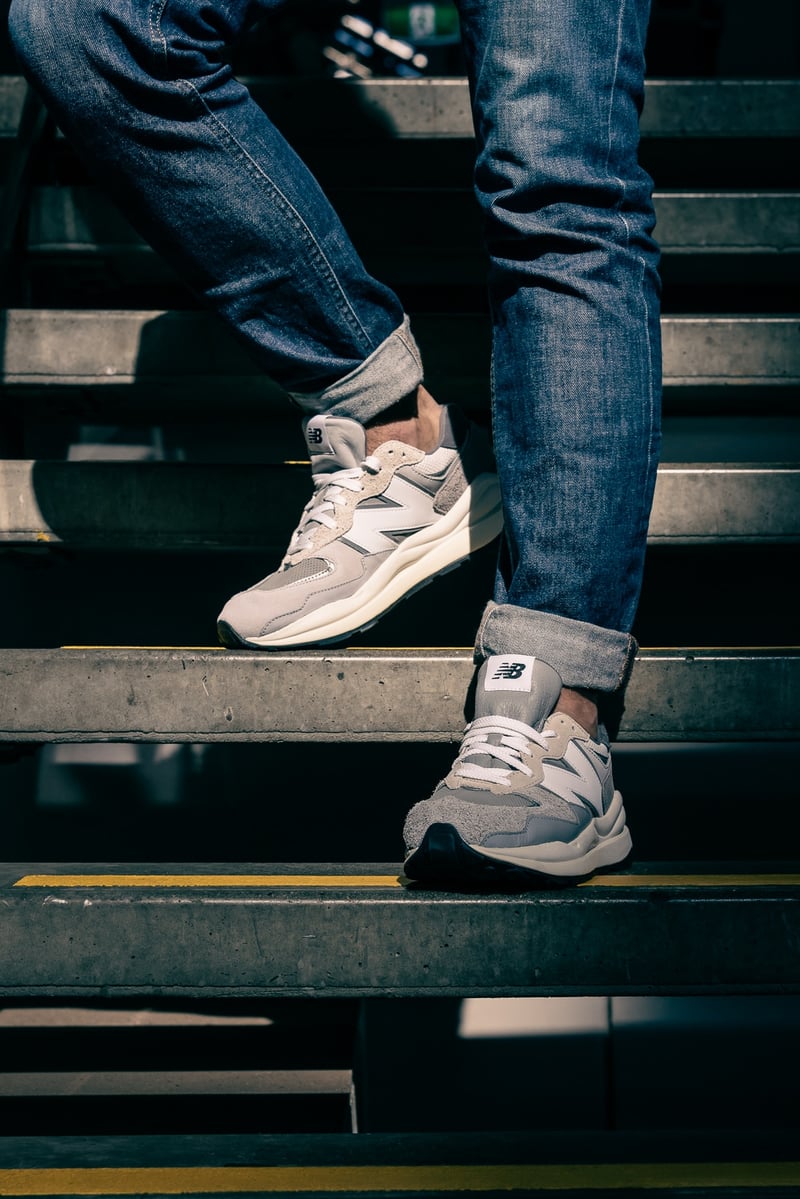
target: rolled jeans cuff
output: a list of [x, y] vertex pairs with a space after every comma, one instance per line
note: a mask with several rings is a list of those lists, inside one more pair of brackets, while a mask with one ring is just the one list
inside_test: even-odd
[[355, 370], [317, 393], [289, 393], [294, 402], [306, 413], [325, 413], [353, 418], [364, 423], [415, 391], [423, 379], [421, 356], [410, 329], [409, 319], [406, 315], [402, 325], [392, 332]]
[[524, 654], [537, 657], [552, 666], [560, 675], [564, 686], [610, 693], [622, 690], [627, 682], [639, 646], [630, 634], [606, 629], [569, 618], [507, 604], [496, 604], [491, 600], [484, 611], [475, 641], [475, 655], [479, 660], [492, 655]]

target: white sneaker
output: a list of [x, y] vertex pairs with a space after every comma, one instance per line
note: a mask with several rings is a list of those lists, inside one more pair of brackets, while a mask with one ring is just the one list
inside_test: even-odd
[[566, 885], [580, 881], [597, 870], [621, 863], [632, 850], [621, 796], [613, 784], [610, 748], [603, 728], [597, 741], [565, 713], [553, 712], [563, 684], [557, 672], [546, 663], [525, 655], [489, 656], [478, 673], [474, 720], [467, 726], [461, 748], [451, 770], [429, 799], [416, 804], [407, 815], [404, 831], [408, 855], [403, 868], [407, 876], [433, 885], [504, 886]]
[[501, 500], [489, 435], [451, 405], [442, 410], [440, 444], [429, 454], [396, 440], [384, 443], [367, 457], [365, 427], [351, 418], [316, 415], [305, 422], [305, 435], [311, 460], [314, 491], [278, 570], [228, 601], [217, 619], [219, 639], [227, 646], [269, 649], [331, 643], [366, 629], [404, 597], [467, 559], [472, 552], [492, 541], [502, 530]]

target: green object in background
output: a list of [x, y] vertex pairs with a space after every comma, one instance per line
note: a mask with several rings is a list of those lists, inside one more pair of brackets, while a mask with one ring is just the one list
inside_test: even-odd
[[387, 3], [384, 8], [383, 21], [388, 32], [395, 36], [406, 39], [419, 46], [456, 43], [459, 38], [459, 25], [457, 9], [451, 0], [426, 0], [426, 2], [415, 2], [406, 3]]

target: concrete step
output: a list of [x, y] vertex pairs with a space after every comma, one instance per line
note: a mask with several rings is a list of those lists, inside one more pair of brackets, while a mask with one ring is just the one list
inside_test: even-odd
[[[308, 466], [304, 463], [277, 465], [241, 463], [103, 461], [37, 461], [0, 459], [0, 545], [63, 545], [78, 549], [269, 549], [277, 564], [310, 492]], [[649, 530], [650, 545], [722, 545], [800, 542], [800, 462], [794, 463], [666, 463], [660, 466]]]
[[[793, 190], [658, 191], [656, 205], [665, 311], [712, 311], [724, 304], [729, 311], [779, 311], [789, 304], [800, 248], [800, 194]], [[487, 265], [478, 211], [471, 191], [469, 163], [446, 184], [435, 182], [424, 187], [398, 187], [390, 177], [377, 186], [342, 187], [333, 173], [326, 189], [371, 274], [422, 303], [427, 293], [433, 305], [446, 287], [457, 304], [459, 288], [469, 288], [477, 296], [485, 291]], [[38, 304], [83, 305], [86, 294], [109, 294], [112, 306], [138, 305], [146, 290], [151, 304], [181, 288], [174, 271], [137, 234], [97, 188], [64, 186], [35, 188], [27, 211], [27, 235], [22, 250], [26, 288]]]
[[354, 1196], [383, 1194], [415, 1196], [512, 1193], [523, 1196], [567, 1195], [573, 1198], [652, 1194], [668, 1199], [687, 1195], [720, 1199], [785, 1199], [800, 1187], [800, 1165], [790, 1135], [767, 1131], [750, 1133], [711, 1132], [687, 1133], [574, 1132], [460, 1133], [432, 1134], [394, 1133], [334, 1134], [318, 1136], [197, 1136], [4, 1138], [0, 1151], [0, 1189], [4, 1195], [162, 1195], [166, 1193], [224, 1196], [286, 1194]]
[[10, 864], [0, 868], [0, 895], [4, 932], [0, 949], [2, 992], [6, 997], [167, 995], [173, 996], [344, 997], [687, 994], [794, 994], [800, 992], [800, 971], [794, 947], [800, 934], [800, 877], [796, 865], [639, 863], [566, 890], [505, 894], [458, 894], [422, 889], [404, 879], [397, 865], [117, 864]]
[[[198, 391], [205, 387], [231, 390], [241, 398], [244, 393], [286, 408], [286, 395], [269, 383], [252, 359], [215, 318], [206, 313], [186, 311], [11, 309], [4, 314], [1, 384], [8, 386], [117, 387], [134, 384]], [[800, 386], [800, 345], [797, 316], [717, 316], [667, 316], [662, 319], [664, 357], [663, 378], [667, 388], [752, 388], [789, 390]], [[429, 375], [454, 391], [478, 392], [487, 404], [490, 327], [486, 314], [413, 313], [415, 332], [423, 350]]]
[[[15, 743], [106, 741], [155, 742], [262, 742], [279, 741], [354, 742], [375, 740], [434, 743], [460, 740], [465, 721], [464, 700], [474, 670], [469, 650], [315, 650], [263, 653], [217, 649], [99, 648], [67, 649], [0, 649], [0, 741]], [[620, 741], [782, 741], [796, 739], [800, 730], [800, 650], [794, 648], [757, 649], [641, 649], [636, 659], [617, 734]]]
[[[460, 77], [414, 79], [246, 79], [255, 98], [289, 137], [300, 133], [323, 141], [334, 135], [337, 141], [416, 139], [472, 139], [473, 133], [466, 81]], [[731, 79], [647, 79], [641, 131], [644, 138], [767, 138], [774, 140], [800, 136], [800, 81], [793, 79]], [[20, 76], [0, 76], [0, 137], [13, 137], [19, 122], [26, 87]]]
[[[755, 252], [794, 256], [800, 252], [800, 192], [785, 190], [756, 191], [750, 190], [680, 191], [676, 189], [655, 194], [659, 246], [664, 254], [708, 253], [736, 255], [739, 259]], [[385, 249], [387, 227], [398, 230], [397, 256], [411, 254], [417, 246], [437, 256], [471, 254], [470, 262], [476, 283], [485, 281], [485, 267], [480, 238], [480, 220], [468, 179], [444, 191], [398, 183], [395, 188], [347, 189], [346, 184], [330, 191], [332, 201], [362, 250], [380, 246]], [[26, 248], [32, 254], [101, 254], [142, 253], [148, 246], [99, 189], [82, 186], [43, 186], [34, 188], [28, 213]], [[374, 222], [376, 210], [382, 215], [379, 223]]]

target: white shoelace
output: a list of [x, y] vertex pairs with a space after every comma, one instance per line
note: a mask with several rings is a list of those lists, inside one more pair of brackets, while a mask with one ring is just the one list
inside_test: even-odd
[[363, 488], [364, 471], [375, 474], [381, 469], [381, 464], [377, 457], [369, 456], [357, 468], [347, 468], [330, 474], [326, 474], [314, 479], [314, 493], [304, 508], [300, 521], [292, 536], [284, 560], [284, 565], [293, 565], [296, 556], [314, 548], [315, 525], [332, 529], [336, 528], [335, 510], [348, 502], [345, 492], [360, 492]]
[[[513, 772], [519, 772], [530, 778], [532, 771], [522, 757], [529, 756], [529, 747], [533, 744], [546, 750], [548, 741], [557, 735], [553, 730], [546, 730], [540, 733], [521, 722], [510, 718], [492, 716], [478, 717], [467, 726], [459, 754], [453, 766], [453, 772], [459, 777], [511, 786]], [[506, 765], [486, 766], [467, 760], [476, 755], [486, 756]], [[495, 742], [489, 739], [494, 736], [499, 739]]]

